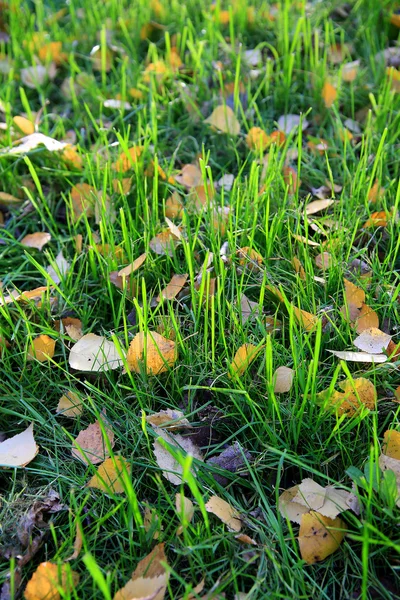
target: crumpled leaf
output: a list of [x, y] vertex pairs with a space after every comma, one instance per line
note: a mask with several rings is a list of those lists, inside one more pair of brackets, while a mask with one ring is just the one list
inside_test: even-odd
[[62, 251], [60, 251], [53, 262], [46, 268], [46, 271], [49, 275], [51, 279], [55, 284], [59, 284], [64, 276], [66, 275], [70, 268], [70, 264], [64, 257]]
[[183, 412], [178, 410], [166, 409], [158, 412], [151, 415], [146, 415], [146, 422], [155, 427], [159, 427], [165, 429], [169, 431], [175, 431], [181, 429], [192, 429], [192, 426], [188, 420], [184, 416]]
[[177, 350], [175, 342], [166, 338], [154, 331], [148, 331], [146, 335], [143, 331], [138, 333], [131, 342], [127, 354], [127, 362], [130, 370], [135, 372], [140, 373], [140, 363], [144, 360], [147, 375], [155, 375], [167, 372], [169, 368], [173, 366], [177, 359]]
[[346, 534], [344, 522], [338, 517], [331, 519], [322, 515], [314, 511], [302, 515], [299, 533], [299, 544], [301, 557], [309, 564], [322, 561], [328, 556], [334, 553], [339, 547]]
[[122, 366], [122, 361], [114, 343], [101, 336], [91, 333], [85, 335], [71, 348], [69, 358], [69, 365], [76, 370], [85, 371], [106, 371], [112, 369], [116, 369]]
[[40, 362], [45, 362], [54, 357], [55, 351], [56, 340], [55, 340], [47, 335], [43, 334], [32, 340], [32, 344], [28, 348], [26, 360], [28, 361], [32, 361], [36, 360]]
[[374, 327], [366, 329], [353, 341], [354, 346], [363, 351], [368, 352], [374, 354], [378, 354], [384, 352], [387, 348], [391, 340], [391, 336], [385, 333], [379, 329]]
[[[234, 443], [229, 446], [218, 455], [210, 458], [206, 461], [206, 463], [227, 471], [232, 473], [236, 473], [246, 467], [246, 460], [249, 464], [252, 460], [251, 453], [240, 445], [236, 440]], [[215, 480], [222, 485], [226, 485], [229, 480], [223, 476], [217, 473], [212, 473]], [[245, 472], [240, 473], [241, 476], [245, 475]]]
[[38, 232], [24, 236], [20, 242], [23, 245], [27, 247], [34, 248], [41, 250], [51, 239], [51, 235], [47, 232]]
[[239, 378], [245, 372], [252, 361], [256, 358], [262, 347], [257, 347], [252, 344], [248, 343], [242, 345], [237, 351], [232, 362], [230, 366], [230, 373], [228, 373], [228, 378], [231, 379], [233, 374], [237, 375]]
[[338, 358], [345, 361], [355, 362], [374, 363], [382, 363], [387, 361], [388, 357], [383, 354], [372, 354], [364, 352], [338, 351], [326, 349]]
[[207, 512], [211, 513], [218, 517], [222, 522], [226, 524], [229, 530], [238, 532], [241, 530], [242, 524], [240, 517], [240, 515], [237, 510], [233, 508], [230, 504], [218, 496], [213, 495], [208, 501], [205, 505]]
[[207, 123], [214, 128], [224, 133], [227, 133], [233, 135], [238, 135], [240, 132], [240, 124], [232, 109], [228, 106], [221, 105], [216, 107], [211, 114], [204, 122]]
[[61, 332], [61, 324], [64, 330], [64, 331], [72, 340], [76, 341], [80, 340], [83, 336], [82, 327], [82, 323], [80, 319], [73, 317], [65, 317], [61, 319], [54, 322], [54, 326], [56, 331]]
[[21, 519], [18, 524], [17, 533], [18, 539], [24, 548], [28, 547], [30, 545], [32, 533], [35, 528], [40, 529], [48, 529], [50, 526], [46, 519], [47, 515], [56, 513], [68, 509], [68, 507], [60, 502], [60, 495], [55, 491], [50, 489], [46, 497], [41, 498], [41, 497], [34, 501], [32, 505], [27, 512]]
[[276, 370], [273, 377], [274, 381], [274, 393], [284, 393], [289, 392], [292, 386], [293, 381], [294, 377], [294, 370], [288, 367], [284, 366], [279, 366]]
[[57, 413], [61, 413], [64, 417], [75, 418], [80, 415], [83, 411], [83, 403], [81, 397], [76, 393], [72, 391], [67, 391], [59, 400], [57, 407]]
[[108, 446], [105, 440], [105, 436], [107, 437], [110, 447], [113, 448], [115, 444], [114, 434], [111, 428], [104, 422], [105, 433], [101, 428], [99, 420], [97, 420], [92, 424], [91, 424], [85, 429], [80, 431], [73, 443], [72, 450], [71, 449], [72, 456], [87, 465], [92, 464], [98, 464], [102, 462], [110, 456]]
[[62, 598], [57, 588], [61, 587], [66, 595], [70, 594], [79, 581], [79, 574], [72, 570], [66, 565], [59, 565], [49, 562], [44, 562], [39, 565], [29, 581], [25, 589], [24, 596], [26, 600], [59, 600]]
[[[164, 477], [173, 484], [178, 485], [182, 482], [183, 467], [165, 447], [160, 442], [156, 440], [153, 445], [153, 451], [158, 465], [162, 470]], [[162, 428], [153, 427], [159, 437], [160, 437], [175, 449], [181, 454], [185, 453], [189, 454], [199, 461], [204, 460], [201, 452], [197, 446], [193, 443], [189, 437], [183, 437], [182, 435], [169, 433]], [[191, 471], [195, 476], [195, 466], [192, 465]]]
[[28, 464], [35, 458], [39, 451], [39, 447], [34, 440], [33, 429], [33, 422], [25, 431], [12, 437], [7, 439], [0, 444], [0, 466], [5, 467], [24, 467]]
[[351, 380], [347, 379], [339, 384], [343, 392], [339, 392], [334, 390], [330, 396], [329, 388], [318, 394], [317, 398], [323, 401], [327, 401], [327, 408], [331, 407], [337, 410], [339, 415], [345, 414], [351, 416], [355, 414], [364, 406], [370, 410], [374, 410], [376, 406], [377, 396], [376, 389], [372, 382], [365, 378], [362, 377]]
[[116, 593], [113, 600], [163, 600], [165, 595], [169, 578], [169, 574], [164, 565], [169, 565], [164, 550], [164, 544], [157, 544], [150, 554], [140, 561], [127, 584]]
[[87, 487], [98, 489], [106, 493], [112, 493], [119, 494], [125, 492], [125, 487], [123, 481], [123, 474], [126, 470], [129, 476], [131, 469], [131, 465], [123, 456], [114, 456], [113, 458], [109, 458], [102, 463], [97, 469], [96, 474], [91, 478], [87, 484]]

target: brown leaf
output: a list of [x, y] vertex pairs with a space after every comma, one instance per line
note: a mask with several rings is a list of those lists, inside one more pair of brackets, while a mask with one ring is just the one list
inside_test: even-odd
[[245, 294], [242, 294], [240, 300], [240, 311], [242, 320], [242, 324], [245, 324], [248, 320], [256, 317], [260, 315], [261, 309], [259, 303], [249, 300]]
[[65, 332], [72, 340], [77, 341], [83, 337], [82, 327], [82, 323], [80, 319], [72, 317], [65, 317], [60, 320], [54, 321], [54, 328], [57, 332], [61, 332], [61, 324]]
[[169, 575], [164, 566], [168, 564], [164, 549], [164, 544], [157, 544], [151, 553], [139, 562], [129, 582], [116, 593], [113, 600], [163, 600], [166, 591]]
[[135, 164], [137, 164], [142, 153], [144, 149], [142, 146], [133, 146], [126, 151], [128, 152], [122, 151], [117, 160], [113, 163], [112, 167], [115, 171], [124, 173], [129, 170], [133, 168]]
[[322, 269], [330, 269], [333, 265], [333, 258], [331, 254], [327, 252], [323, 252], [315, 257], [315, 260], [316, 266]]
[[117, 494], [125, 492], [125, 486], [123, 482], [123, 474], [125, 470], [129, 476], [131, 469], [130, 463], [123, 456], [114, 456], [113, 458], [109, 458], [97, 468], [97, 472], [90, 480], [87, 484], [87, 487], [98, 489], [106, 493], [113, 493]]
[[84, 213], [88, 218], [94, 216], [95, 203], [101, 196], [101, 192], [96, 190], [94, 187], [86, 183], [77, 183], [71, 190], [71, 198], [74, 217], [77, 219]]
[[73, 547], [74, 548], [73, 552], [68, 558], [64, 559], [64, 562], [68, 562], [72, 560], [75, 560], [79, 555], [81, 551], [83, 544], [83, 536], [82, 527], [80, 522], [77, 518], [76, 523], [76, 533], [74, 542]]
[[45, 362], [54, 357], [56, 340], [55, 340], [47, 335], [42, 334], [34, 339], [28, 350], [26, 360], [31, 361], [36, 360], [40, 362]]
[[26, 235], [21, 241], [20, 243], [26, 247], [35, 248], [41, 250], [51, 239], [51, 235], [46, 232], [38, 232]]
[[147, 257], [147, 253], [144, 253], [134, 260], [134, 262], [120, 270], [117, 275], [121, 277], [125, 276], [128, 276], [138, 270], [142, 265], [145, 261]]
[[130, 370], [140, 374], [140, 362], [144, 361], [147, 375], [155, 375], [167, 372], [169, 368], [173, 366], [177, 359], [177, 350], [175, 342], [171, 341], [154, 331], [148, 331], [147, 333], [139, 332], [131, 342], [127, 354], [127, 361]]
[[95, 423], [91, 424], [85, 429], [80, 432], [74, 442], [71, 452], [73, 457], [81, 461], [85, 464], [98, 464], [102, 462], [110, 456], [108, 447], [104, 438], [106, 436], [109, 442], [109, 446], [113, 448], [115, 443], [113, 430], [104, 423], [105, 432], [102, 431], [99, 420], [96, 420]]
[[301, 556], [309, 565], [323, 560], [337, 550], [345, 536], [345, 524], [339, 517], [331, 519], [322, 515], [314, 511], [302, 515], [299, 533], [299, 544]]
[[59, 565], [49, 562], [43, 562], [38, 567], [26, 586], [24, 594], [26, 600], [60, 600], [61, 596], [58, 590], [60, 586], [63, 590], [63, 596], [71, 594], [73, 589], [79, 582], [79, 574], [71, 570], [65, 565], [57, 566]]
[[239, 257], [239, 264], [242, 266], [246, 266], [251, 269], [258, 268], [263, 264], [263, 257], [256, 251], [248, 246], [238, 249], [236, 253]]
[[159, 303], [163, 299], [168, 300], [172, 300], [180, 293], [186, 282], [189, 274], [175, 274], [172, 278], [166, 287], [162, 290], [160, 294], [156, 299]]
[[298, 258], [294, 256], [291, 261], [292, 264], [297, 274], [299, 275], [300, 279], [304, 280], [305, 281], [307, 279], [305, 270], [304, 269], [302, 264]]
[[217, 496], [211, 496], [207, 503], [205, 505], [207, 512], [211, 513], [218, 517], [221, 521], [227, 525], [229, 530], [239, 532], [241, 529], [242, 525], [239, 513], [227, 502], [221, 498]]

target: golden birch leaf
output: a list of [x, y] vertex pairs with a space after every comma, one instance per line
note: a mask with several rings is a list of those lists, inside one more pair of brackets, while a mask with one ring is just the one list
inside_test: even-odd
[[320, 514], [314, 511], [302, 515], [299, 533], [299, 544], [301, 557], [309, 564], [322, 561], [337, 550], [345, 536], [345, 526], [343, 521], [338, 517], [331, 519]]
[[227, 133], [233, 135], [238, 135], [240, 132], [240, 124], [232, 109], [228, 106], [221, 105], [216, 107], [211, 114], [204, 122], [210, 125], [211, 127], [224, 133]]
[[25, 431], [5, 440], [4, 442], [0, 443], [0, 467], [24, 467], [28, 464], [35, 458], [39, 451], [39, 447], [34, 440], [33, 429], [33, 422]]
[[217, 496], [211, 496], [207, 503], [205, 505], [207, 512], [211, 513], [218, 517], [221, 521], [227, 525], [229, 530], [239, 532], [242, 525], [239, 513], [227, 502], [221, 498]]
[[388, 430], [384, 433], [384, 437], [383, 454], [393, 459], [400, 460], [400, 431], [393, 430]]
[[228, 374], [228, 378], [232, 379], [232, 373], [240, 377], [245, 372], [252, 361], [256, 358], [262, 347], [257, 347], [252, 344], [248, 343], [242, 345], [237, 351], [233, 360], [230, 366], [230, 373]]
[[61, 596], [58, 590], [61, 587], [65, 593], [63, 597], [72, 593], [72, 588], [78, 584], [79, 580], [79, 574], [73, 571], [65, 565], [60, 566], [50, 562], [44, 562], [39, 565], [29, 581], [24, 592], [24, 596], [26, 600], [60, 600]]
[[123, 474], [125, 469], [129, 476], [131, 469], [129, 462], [121, 456], [114, 456], [113, 458], [109, 458], [102, 463], [97, 469], [96, 474], [91, 478], [87, 484], [87, 487], [98, 489], [106, 493], [113, 493], [118, 494], [123, 493], [125, 489], [123, 481]]
[[171, 341], [154, 331], [148, 331], [146, 335], [144, 332], [139, 332], [131, 342], [127, 354], [127, 362], [130, 370], [135, 372], [140, 373], [140, 362], [144, 361], [147, 375], [155, 375], [167, 372], [169, 368], [173, 366], [177, 359], [177, 351], [175, 342]]
[[46, 232], [38, 232], [26, 235], [20, 242], [23, 245], [27, 247], [34, 248], [41, 250], [51, 239], [51, 235]]
[[80, 415], [83, 411], [83, 404], [82, 400], [80, 396], [74, 392], [69, 391], [62, 396], [59, 400], [57, 407], [57, 413], [61, 413], [64, 417], [75, 418]]
[[27, 356], [27, 361], [31, 361], [36, 360], [40, 362], [44, 362], [54, 357], [56, 340], [55, 340], [47, 335], [42, 334], [34, 339], [32, 343], [28, 349]]

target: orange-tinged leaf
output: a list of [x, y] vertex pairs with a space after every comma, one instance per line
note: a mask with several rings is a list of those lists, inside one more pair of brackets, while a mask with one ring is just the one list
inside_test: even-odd
[[167, 372], [169, 368], [173, 366], [177, 359], [177, 350], [175, 342], [171, 341], [154, 331], [148, 331], [147, 334], [140, 332], [133, 339], [130, 344], [127, 355], [127, 362], [130, 370], [135, 372], [140, 373], [140, 362], [144, 361], [146, 372], [149, 375], [155, 375]]
[[179, 194], [175, 191], [165, 202], [165, 216], [171, 219], [178, 218], [182, 217], [184, 205]]
[[337, 98], [337, 91], [336, 89], [330, 82], [326, 81], [322, 89], [322, 97], [326, 107], [331, 108]]
[[394, 397], [396, 402], [400, 403], [400, 386], [398, 386], [394, 392]]
[[82, 170], [83, 166], [83, 161], [81, 156], [78, 152], [76, 147], [68, 143], [61, 153], [63, 160], [68, 164], [66, 165], [69, 169], [71, 165], [78, 170]]
[[386, 350], [386, 353], [392, 363], [398, 360], [399, 360], [400, 354], [400, 343], [396, 344], [391, 340]]
[[39, 447], [34, 440], [33, 427], [33, 422], [26, 430], [19, 434], [13, 436], [0, 443], [0, 467], [24, 467], [28, 464], [35, 458], [39, 451]]
[[365, 292], [360, 288], [347, 279], [344, 279], [345, 291], [345, 297], [347, 305], [353, 305], [357, 307], [357, 308], [361, 308], [365, 300]]
[[213, 128], [219, 131], [233, 135], [238, 135], [240, 132], [240, 124], [232, 109], [229, 106], [221, 105], [216, 107], [211, 114], [204, 122], [208, 124]]
[[87, 485], [87, 487], [98, 489], [106, 493], [113, 493], [118, 494], [124, 492], [123, 474], [125, 470], [129, 476], [131, 469], [129, 462], [121, 456], [114, 456], [113, 458], [109, 458], [98, 467], [95, 475], [90, 480]]
[[234, 374], [240, 377], [247, 369], [251, 363], [256, 357], [263, 347], [257, 347], [252, 344], [248, 343], [242, 345], [237, 351], [233, 360], [230, 366], [230, 372], [227, 376], [231, 379], [233, 374]]
[[218, 517], [222, 522], [226, 524], [231, 531], [240, 532], [242, 524], [241, 521], [240, 516], [237, 510], [233, 508], [230, 504], [218, 496], [211, 496], [207, 503], [205, 505], [207, 512], [211, 513]]
[[317, 395], [319, 399], [327, 402], [327, 407], [331, 407], [338, 411], [339, 416], [345, 414], [350, 417], [355, 414], [364, 406], [370, 410], [374, 410], [376, 406], [377, 396], [376, 389], [372, 382], [365, 378], [361, 377], [352, 380], [347, 379], [339, 385], [344, 392], [333, 391], [329, 396], [329, 388]]
[[175, 176], [176, 182], [182, 185], [188, 189], [195, 187], [203, 183], [202, 179], [202, 175], [200, 167], [196, 164], [187, 164], [183, 166], [180, 174]]
[[[25, 291], [20, 294], [16, 299], [21, 301], [40, 300], [41, 300], [43, 296], [48, 290], [47, 286], [42, 286], [31, 290]], [[51, 286], [50, 290], [54, 289]]]
[[126, 267], [125, 267], [118, 272], [118, 276], [122, 277], [123, 276], [128, 276], [138, 270], [142, 265], [145, 261], [147, 257], [147, 253], [142, 253], [139, 257], [135, 259], [133, 263], [132, 263]]
[[105, 438], [107, 437], [110, 446], [112, 449], [115, 444], [114, 433], [104, 422], [104, 434], [98, 419], [95, 423], [91, 424], [85, 429], [80, 431], [76, 439], [74, 440], [71, 452], [73, 457], [81, 461], [85, 464], [99, 464], [109, 457], [109, 450]]
[[97, 191], [94, 187], [86, 183], [77, 183], [71, 190], [71, 198], [73, 211], [75, 219], [78, 219], [83, 213], [89, 218], [94, 216], [95, 204], [96, 200], [101, 196], [101, 192]]
[[250, 268], [250, 269], [257, 268], [261, 266], [263, 262], [263, 258], [257, 251], [247, 246], [238, 249], [236, 253], [239, 257], [239, 264], [242, 266], [246, 266]]
[[63, 597], [70, 594], [79, 581], [79, 574], [71, 570], [65, 565], [57, 566], [59, 565], [49, 562], [44, 562], [39, 565], [29, 581], [24, 592], [24, 596], [26, 600], [60, 600], [61, 596], [58, 589], [62, 588], [64, 592]]
[[14, 123], [25, 135], [29, 135], [34, 133], [35, 131], [35, 127], [34, 123], [25, 117], [21, 116], [16, 116], [12, 118]]
[[115, 179], [114, 178], [112, 182], [113, 190], [114, 192], [119, 193], [128, 194], [130, 191], [132, 187], [132, 178], [130, 177], [124, 177], [120, 179], [119, 178]]
[[379, 212], [375, 212], [371, 213], [370, 217], [366, 222], [363, 227], [366, 228], [382, 227], [386, 227], [388, 223], [388, 219], [387, 214], [385, 211], [377, 211]]
[[144, 149], [142, 146], [133, 146], [126, 151], [128, 152], [122, 151], [117, 160], [113, 163], [112, 167], [115, 171], [124, 173], [129, 170], [133, 168], [138, 161]]
[[40, 362], [44, 362], [54, 357], [56, 340], [55, 340], [47, 335], [42, 334], [34, 339], [28, 350], [27, 355], [27, 361], [31, 361], [36, 360]]
[[67, 54], [62, 52], [62, 41], [51, 41], [41, 46], [38, 50], [38, 57], [43, 63], [51, 60], [57, 65], [59, 65], [67, 59]]
[[357, 60], [352, 62], [344, 64], [342, 67], [342, 71], [341, 72], [343, 81], [347, 83], [353, 82], [356, 79], [358, 72], [360, 64], [360, 60]]
[[306, 244], [313, 247], [318, 247], [321, 245], [313, 240], [301, 235], [292, 233], [292, 237], [298, 241], [304, 244]]
[[248, 132], [246, 139], [246, 143], [250, 150], [253, 150], [257, 152], [263, 152], [269, 146], [271, 142], [270, 138], [264, 130], [259, 127], [252, 127]]
[[57, 413], [60, 413], [64, 416], [71, 418], [75, 418], [80, 415], [83, 411], [83, 403], [81, 397], [77, 393], [70, 391], [66, 392], [59, 400], [57, 407]]
[[289, 194], [295, 195], [301, 185], [301, 181], [298, 177], [297, 171], [292, 167], [288, 166], [284, 166], [282, 171], [283, 177], [285, 184], [288, 188]]
[[361, 333], [365, 330], [371, 328], [379, 328], [379, 318], [376, 312], [371, 308], [364, 303], [363, 303], [355, 321], [355, 326], [357, 333]]
[[192, 427], [188, 420], [184, 416], [183, 412], [178, 410], [166, 409], [158, 412], [151, 415], [146, 415], [146, 422], [150, 424], [151, 426], [165, 429], [169, 431], [173, 431], [181, 429], [191, 429]]
[[20, 242], [23, 245], [27, 247], [34, 248], [41, 250], [51, 239], [51, 234], [46, 232], [38, 232], [24, 236]]
[[310, 565], [323, 560], [337, 550], [345, 536], [345, 523], [338, 517], [333, 520], [314, 511], [302, 515], [299, 533], [299, 544], [301, 557]]
[[381, 186], [380, 185], [378, 180], [377, 179], [371, 188], [368, 194], [368, 201], [372, 203], [376, 203], [378, 200], [382, 199], [385, 193], [385, 188]]
[[174, 256], [174, 248], [180, 243], [177, 236], [173, 235], [170, 229], [166, 229], [158, 234], [149, 241], [149, 246], [156, 254], [163, 255]]
[[182, 289], [185, 285], [189, 274], [175, 274], [172, 278], [166, 287], [162, 290], [160, 294], [157, 298], [157, 301], [160, 301], [162, 298], [166, 300], [172, 300], [180, 293]]
[[296, 272], [302, 280], [306, 281], [306, 273], [304, 269], [302, 264], [298, 258], [294, 256], [291, 261], [292, 264]]
[[391, 430], [387, 430], [384, 434], [384, 438], [383, 453], [389, 457], [400, 461], [400, 432], [393, 429]]
[[300, 326], [307, 331], [313, 331], [317, 325], [319, 320], [317, 316], [299, 308], [292, 304], [293, 314], [295, 319]]
[[200, 211], [208, 207], [208, 205], [215, 196], [215, 190], [212, 184], [208, 182], [205, 186], [202, 182], [201, 184], [190, 189], [190, 192], [187, 198], [187, 206], [189, 210], [196, 212]]

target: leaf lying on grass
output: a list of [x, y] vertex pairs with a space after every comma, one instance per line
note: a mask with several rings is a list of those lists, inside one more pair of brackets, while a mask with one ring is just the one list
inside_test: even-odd
[[63, 150], [69, 145], [64, 142], [60, 142], [41, 133], [33, 133], [18, 140], [18, 145], [11, 147], [5, 148], [0, 151], [0, 154], [7, 155], [15, 155], [27, 153], [37, 148], [38, 146], [43, 145], [49, 152], [53, 152]]
[[240, 132], [240, 124], [235, 115], [232, 109], [229, 106], [221, 105], [216, 107], [211, 114], [204, 122], [208, 124], [215, 129], [219, 131], [233, 135], [238, 135]]
[[83, 411], [83, 404], [82, 400], [80, 396], [74, 392], [68, 391], [64, 395], [60, 397], [57, 407], [57, 413], [59, 413], [66, 417], [75, 418], [80, 415]]
[[27, 361], [32, 361], [36, 360], [40, 362], [45, 362], [54, 357], [55, 351], [56, 340], [55, 340], [47, 335], [42, 334], [33, 340], [27, 352]]
[[317, 394], [317, 399], [324, 402], [325, 407], [337, 410], [339, 415], [346, 414], [348, 417], [354, 415], [364, 407], [370, 410], [374, 410], [376, 406], [377, 396], [375, 386], [366, 378], [361, 377], [352, 380], [347, 379], [339, 384], [343, 392], [339, 392], [334, 390], [331, 394], [329, 388]]
[[112, 493], [119, 494], [125, 492], [125, 486], [123, 480], [123, 474], [125, 470], [130, 475], [131, 468], [130, 464], [123, 456], [114, 456], [113, 458], [109, 458], [98, 467], [95, 475], [91, 478], [87, 484], [87, 487], [98, 489], [106, 493]]
[[338, 358], [345, 361], [355, 362], [374, 363], [382, 363], [387, 361], [388, 357], [383, 354], [372, 354], [364, 352], [340, 351], [336, 351], [328, 349], [326, 351], [330, 352]]
[[124, 276], [128, 276], [135, 272], [136, 271], [142, 266], [145, 261], [147, 257], [147, 253], [143, 253], [137, 258], [129, 265], [121, 269], [121, 270], [117, 272], [120, 277]]
[[163, 600], [165, 595], [169, 578], [169, 573], [165, 568], [168, 563], [164, 549], [164, 544], [158, 544], [151, 553], [139, 562], [128, 583], [115, 594], [113, 600]]
[[194, 514], [195, 508], [191, 500], [180, 493], [175, 494], [175, 502], [176, 510], [181, 521], [181, 525], [178, 527], [177, 532], [178, 535], [182, 534], [185, 527], [192, 521]]
[[26, 430], [21, 433], [9, 438], [0, 444], [0, 467], [24, 467], [28, 464], [35, 458], [39, 451], [39, 447], [34, 440], [33, 429], [33, 422]]
[[211, 496], [207, 503], [205, 505], [207, 512], [211, 513], [218, 517], [221, 521], [227, 525], [230, 531], [240, 532], [242, 525], [239, 513], [227, 502], [218, 496]]
[[[176, 485], [182, 483], [183, 466], [163, 444], [156, 440], [153, 445], [153, 451], [158, 465], [162, 470], [163, 475], [167, 480]], [[200, 449], [193, 443], [189, 437], [183, 437], [182, 435], [169, 433], [163, 429], [154, 427], [156, 433], [161, 438], [184, 458], [185, 453], [200, 461], [204, 460]], [[195, 474], [195, 467], [192, 465], [191, 470], [192, 474]]]
[[387, 349], [389, 344], [391, 340], [391, 336], [385, 333], [379, 329], [374, 327], [366, 329], [353, 341], [354, 346], [363, 351], [368, 352], [374, 354], [378, 354], [383, 352]]
[[20, 242], [22, 245], [30, 248], [34, 248], [40, 250], [48, 243], [49, 243], [51, 239], [51, 235], [46, 232], [38, 232], [24, 236]]
[[69, 358], [69, 365], [76, 370], [97, 372], [102, 371], [106, 371], [118, 368], [122, 366], [122, 360], [114, 343], [104, 337], [90, 333], [85, 335], [71, 348]]
[[61, 600], [61, 595], [58, 588], [63, 589], [63, 596], [71, 594], [73, 589], [79, 582], [79, 574], [72, 570], [66, 565], [59, 565], [49, 562], [44, 562], [39, 565], [29, 581], [25, 589], [24, 596], [26, 600]]
[[167, 339], [155, 331], [148, 331], [147, 333], [139, 332], [131, 342], [127, 354], [127, 362], [130, 370], [140, 374], [140, 363], [144, 361], [147, 375], [158, 375], [162, 373], [167, 372], [169, 368], [173, 366], [177, 359], [177, 350], [175, 342]]
[[294, 370], [286, 366], [282, 366], [277, 368], [275, 372], [273, 377], [274, 383], [274, 393], [284, 393], [289, 392], [292, 386], [294, 375]]
[[184, 416], [183, 412], [178, 410], [166, 409], [158, 412], [151, 415], [146, 415], [146, 422], [155, 427], [159, 427], [165, 429], [169, 431], [173, 431], [181, 429], [191, 429], [192, 427], [188, 420]]
[[322, 561], [328, 556], [334, 553], [339, 547], [346, 534], [344, 522], [338, 517], [334, 519], [324, 516], [314, 511], [302, 515], [299, 533], [299, 544], [301, 556], [308, 564], [312, 564]]
[[162, 299], [169, 300], [173, 300], [181, 291], [185, 285], [189, 274], [175, 274], [172, 278], [166, 287], [162, 290], [160, 294], [156, 299], [158, 302]]
[[109, 450], [104, 438], [107, 437], [110, 447], [113, 448], [115, 444], [114, 434], [110, 427], [104, 422], [104, 434], [98, 419], [95, 423], [91, 424], [85, 429], [80, 432], [74, 442], [71, 452], [73, 457], [81, 461], [85, 464], [98, 464], [105, 460], [109, 455]]
[[239, 378], [246, 371], [251, 362], [255, 359], [262, 348], [262, 346], [257, 347], [252, 344], [248, 343], [242, 345], [237, 351], [233, 360], [230, 366], [230, 373], [228, 373], [228, 378], [231, 379], [233, 375], [237, 375]]

